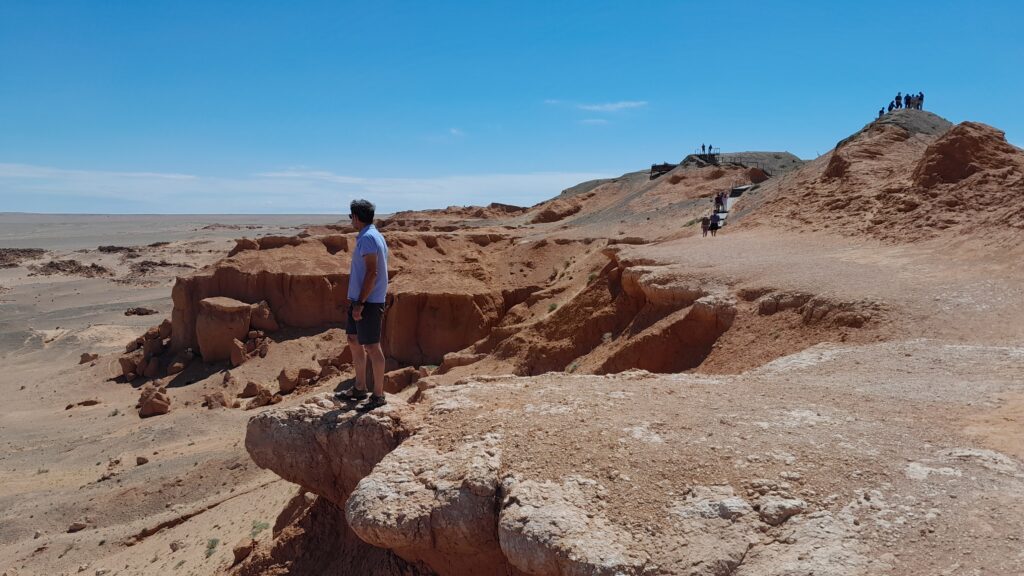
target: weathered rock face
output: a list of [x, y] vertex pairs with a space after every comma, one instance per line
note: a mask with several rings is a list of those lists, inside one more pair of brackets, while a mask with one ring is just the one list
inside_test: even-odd
[[[299, 327], [312, 327], [345, 320], [344, 309], [338, 307], [346, 301], [347, 285], [347, 271], [340, 259], [330, 254], [324, 244], [314, 239], [304, 239], [296, 245], [288, 244], [272, 249], [260, 245], [260, 250], [244, 250], [210, 268], [189, 276], [179, 277], [172, 291], [174, 307], [172, 314], [172, 348], [176, 350], [199, 347], [195, 321], [199, 315], [199, 304], [204, 298], [222, 296], [248, 303], [266, 301], [276, 323]], [[263, 331], [273, 327], [264, 324]], [[244, 333], [237, 338], [244, 339]]]
[[531, 220], [531, 223], [546, 223], [559, 221], [580, 211], [582, 206], [578, 203], [557, 199], [542, 205], [541, 209], [537, 212]]
[[1005, 133], [990, 126], [974, 122], [965, 122], [957, 125], [928, 147], [915, 169], [913, 177], [916, 184], [928, 188], [940, 183], [956, 183], [980, 171], [1002, 169], [1014, 164], [1013, 157], [1020, 153], [1005, 140]]
[[344, 507], [354, 487], [372, 471], [373, 467], [412, 433], [416, 419], [411, 407], [403, 406], [396, 402], [368, 414], [360, 415], [353, 411], [342, 412], [326, 397], [316, 397], [312, 402], [293, 408], [264, 412], [253, 417], [247, 427], [245, 446], [255, 463], [261, 467], [270, 469], [285, 479], [327, 498], [340, 507]]
[[[332, 516], [338, 540], [349, 529], [365, 543], [389, 550], [404, 560], [440, 575], [623, 575], [680, 574], [708, 576], [726, 574], [771, 575], [824, 573], [851, 576], [862, 574], [869, 561], [861, 542], [853, 538], [853, 515], [841, 520], [792, 495], [788, 483], [763, 479], [748, 481], [746, 491], [738, 494], [731, 485], [692, 486], [663, 503], [662, 518], [649, 520], [657, 529], [652, 533], [616, 517], [623, 486], [616, 475], [564, 473], [554, 478], [533, 478], [506, 459], [505, 450], [518, 450], [508, 438], [520, 433], [513, 427], [481, 425], [476, 434], [460, 436], [462, 441], [435, 433], [454, 421], [471, 422], [493, 411], [481, 405], [497, 391], [506, 400], [517, 394], [525, 412], [536, 412], [535, 399], [564, 393], [565, 382], [546, 384], [552, 387], [540, 392], [535, 380], [492, 377], [428, 390], [414, 406], [395, 399], [386, 408], [366, 414], [343, 410], [325, 394], [310, 399], [302, 406], [266, 412], [250, 420], [245, 444], [254, 460], [344, 511], [343, 519]], [[578, 421], [579, 412], [553, 410], [543, 417]], [[281, 515], [294, 517], [291, 504]], [[523, 416], [515, 415], [505, 425], [515, 423]], [[603, 403], [591, 409], [605, 411]], [[620, 385], [605, 384], [610, 391]]]
[[463, 349], [485, 336], [506, 311], [506, 300], [501, 292], [472, 294], [414, 293], [397, 293], [386, 314], [383, 336], [385, 352], [400, 363], [420, 366], [424, 364], [440, 365], [446, 353]]
[[279, 325], [267, 302], [264, 300], [252, 305], [251, 322], [251, 327], [256, 330], [267, 332], [272, 332], [279, 329]]
[[325, 498], [308, 495], [295, 496], [278, 517], [273, 528], [274, 541], [268, 547], [261, 541], [247, 557], [231, 573], [237, 576], [264, 576], [268, 574], [324, 575], [423, 576], [436, 576], [426, 567], [407, 564], [389, 551], [373, 547], [361, 541], [346, 525], [344, 512]]
[[195, 331], [200, 353], [207, 363], [232, 359], [235, 340], [244, 340], [248, 334], [251, 309], [248, 304], [227, 297], [213, 297], [200, 300]]
[[636, 552], [639, 547], [630, 534], [614, 527], [608, 520], [588, 509], [590, 500], [585, 493], [596, 489], [597, 483], [588, 479], [573, 478], [560, 485], [550, 482], [520, 481], [510, 478], [505, 481], [505, 497], [500, 517], [499, 538], [502, 550], [510, 563], [524, 573], [540, 575], [581, 574], [609, 576], [633, 574], [641, 574], [648, 559], [645, 554]]
[[389, 454], [375, 467], [373, 473], [359, 482], [346, 507], [346, 517], [354, 532], [367, 543], [394, 550], [400, 557], [413, 562], [423, 562], [443, 574], [506, 575], [510, 570], [498, 544], [496, 499], [499, 487], [500, 452], [495, 437], [478, 442], [463, 445], [452, 453], [442, 454], [430, 446], [410, 441]]

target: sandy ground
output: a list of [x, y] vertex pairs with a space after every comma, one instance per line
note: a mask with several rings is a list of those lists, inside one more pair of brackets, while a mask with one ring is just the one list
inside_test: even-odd
[[[112, 573], [131, 574], [210, 574], [232, 559], [231, 546], [244, 537], [268, 538], [277, 513], [296, 488], [251, 464], [241, 445], [248, 412], [183, 410], [159, 419], [139, 420], [135, 406], [139, 393], [130, 386], [113, 382], [117, 354], [129, 340], [170, 314], [170, 290], [176, 276], [220, 259], [241, 235], [295, 234], [311, 223], [335, 221], [324, 217], [86, 217], [4, 215], [0, 248], [35, 247], [49, 250], [42, 258], [0, 270], [0, 393], [6, 399], [0, 417], [3, 450], [0, 456], [0, 569], [12, 574]], [[110, 276], [87, 278], [76, 275], [34, 275], [26, 266], [65, 258], [109, 268]], [[185, 266], [159, 266], [143, 274], [132, 274], [132, 263], [145, 260], [178, 262]], [[136, 258], [96, 250], [99, 245], [131, 246], [139, 252]], [[157, 310], [156, 316], [124, 316], [125, 309], [141, 306]], [[101, 361], [79, 366], [79, 356], [85, 352], [101, 354]], [[76, 521], [87, 525], [81, 532], [67, 532]], [[64, 408], [90, 399], [96, 404]]]

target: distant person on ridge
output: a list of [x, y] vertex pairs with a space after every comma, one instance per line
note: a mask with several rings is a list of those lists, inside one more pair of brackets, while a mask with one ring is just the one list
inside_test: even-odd
[[701, 220], [702, 237], [707, 237], [709, 229], [710, 223], [710, 218], [705, 215]]
[[918, 105], [919, 109], [923, 110], [924, 95], [923, 91], [918, 93]]
[[911, 109], [911, 104], [912, 98], [910, 94], [909, 93], [904, 96], [904, 107], [907, 109]]
[[885, 110], [883, 106], [878, 112], [878, 118], [882, 118], [884, 116], [885, 112]]
[[706, 155], [706, 148], [704, 144], [702, 142], [701, 150], [702, 150], [701, 154], [702, 156]]
[[896, 109], [900, 109], [902, 105], [902, 93], [898, 92], [896, 96], [894, 101]]
[[351, 201], [349, 218], [357, 233], [356, 245], [352, 255], [348, 291], [349, 302], [346, 331], [356, 373], [356, 383], [354, 388], [336, 394], [339, 399], [358, 401], [367, 397], [366, 366], [368, 356], [373, 372], [373, 393], [369, 400], [358, 409], [362, 411], [369, 411], [385, 405], [384, 386], [385, 359], [381, 344], [381, 331], [388, 284], [388, 247], [383, 237], [373, 224], [375, 207], [370, 201], [360, 199]]
[[891, 100], [888, 106], [888, 112], [892, 112], [895, 106], [893, 102]]

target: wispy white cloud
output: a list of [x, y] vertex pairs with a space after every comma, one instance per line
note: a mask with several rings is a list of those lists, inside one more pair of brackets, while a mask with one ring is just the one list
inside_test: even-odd
[[588, 119], [583, 119], [579, 121], [580, 124], [589, 125], [601, 125], [608, 124], [608, 120], [601, 118], [586, 118]]
[[627, 109], [639, 108], [647, 106], [648, 101], [619, 101], [615, 102], [594, 104], [582, 104], [576, 105], [579, 109], [596, 112], [615, 112]]
[[101, 178], [116, 175], [121, 178], [148, 179], [183, 180], [196, 179], [194, 175], [175, 173], [129, 172], [86, 171], [86, 170], [65, 169], [19, 164], [0, 163], [0, 178]]
[[456, 137], [461, 137], [465, 135], [464, 131], [458, 128], [452, 127], [454, 128], [449, 128], [449, 134]]
[[558, 105], [562, 103], [562, 101], [557, 99], [546, 99], [542, 102], [547, 105]]
[[523, 205], [531, 205], [556, 195], [562, 190], [583, 181], [611, 176], [605, 173], [575, 172], [504, 173], [398, 178], [362, 177], [303, 167], [268, 171], [233, 178], [157, 173], [72, 170], [42, 166], [0, 163], [0, 211], [122, 213], [343, 213], [352, 198], [364, 197], [376, 202], [381, 213], [410, 209], [438, 208], [450, 205], [477, 205], [495, 202]]

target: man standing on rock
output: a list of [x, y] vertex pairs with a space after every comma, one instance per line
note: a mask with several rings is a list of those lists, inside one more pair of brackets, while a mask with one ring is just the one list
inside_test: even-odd
[[350, 222], [357, 232], [356, 244], [351, 261], [348, 294], [349, 304], [346, 331], [356, 373], [356, 387], [338, 394], [339, 399], [362, 401], [367, 395], [366, 361], [368, 356], [373, 370], [373, 393], [370, 399], [360, 407], [360, 411], [369, 411], [385, 405], [384, 386], [385, 359], [381, 344], [382, 321], [388, 284], [388, 269], [387, 264], [388, 248], [384, 238], [374, 225], [375, 206], [367, 200], [352, 200], [350, 207]]

